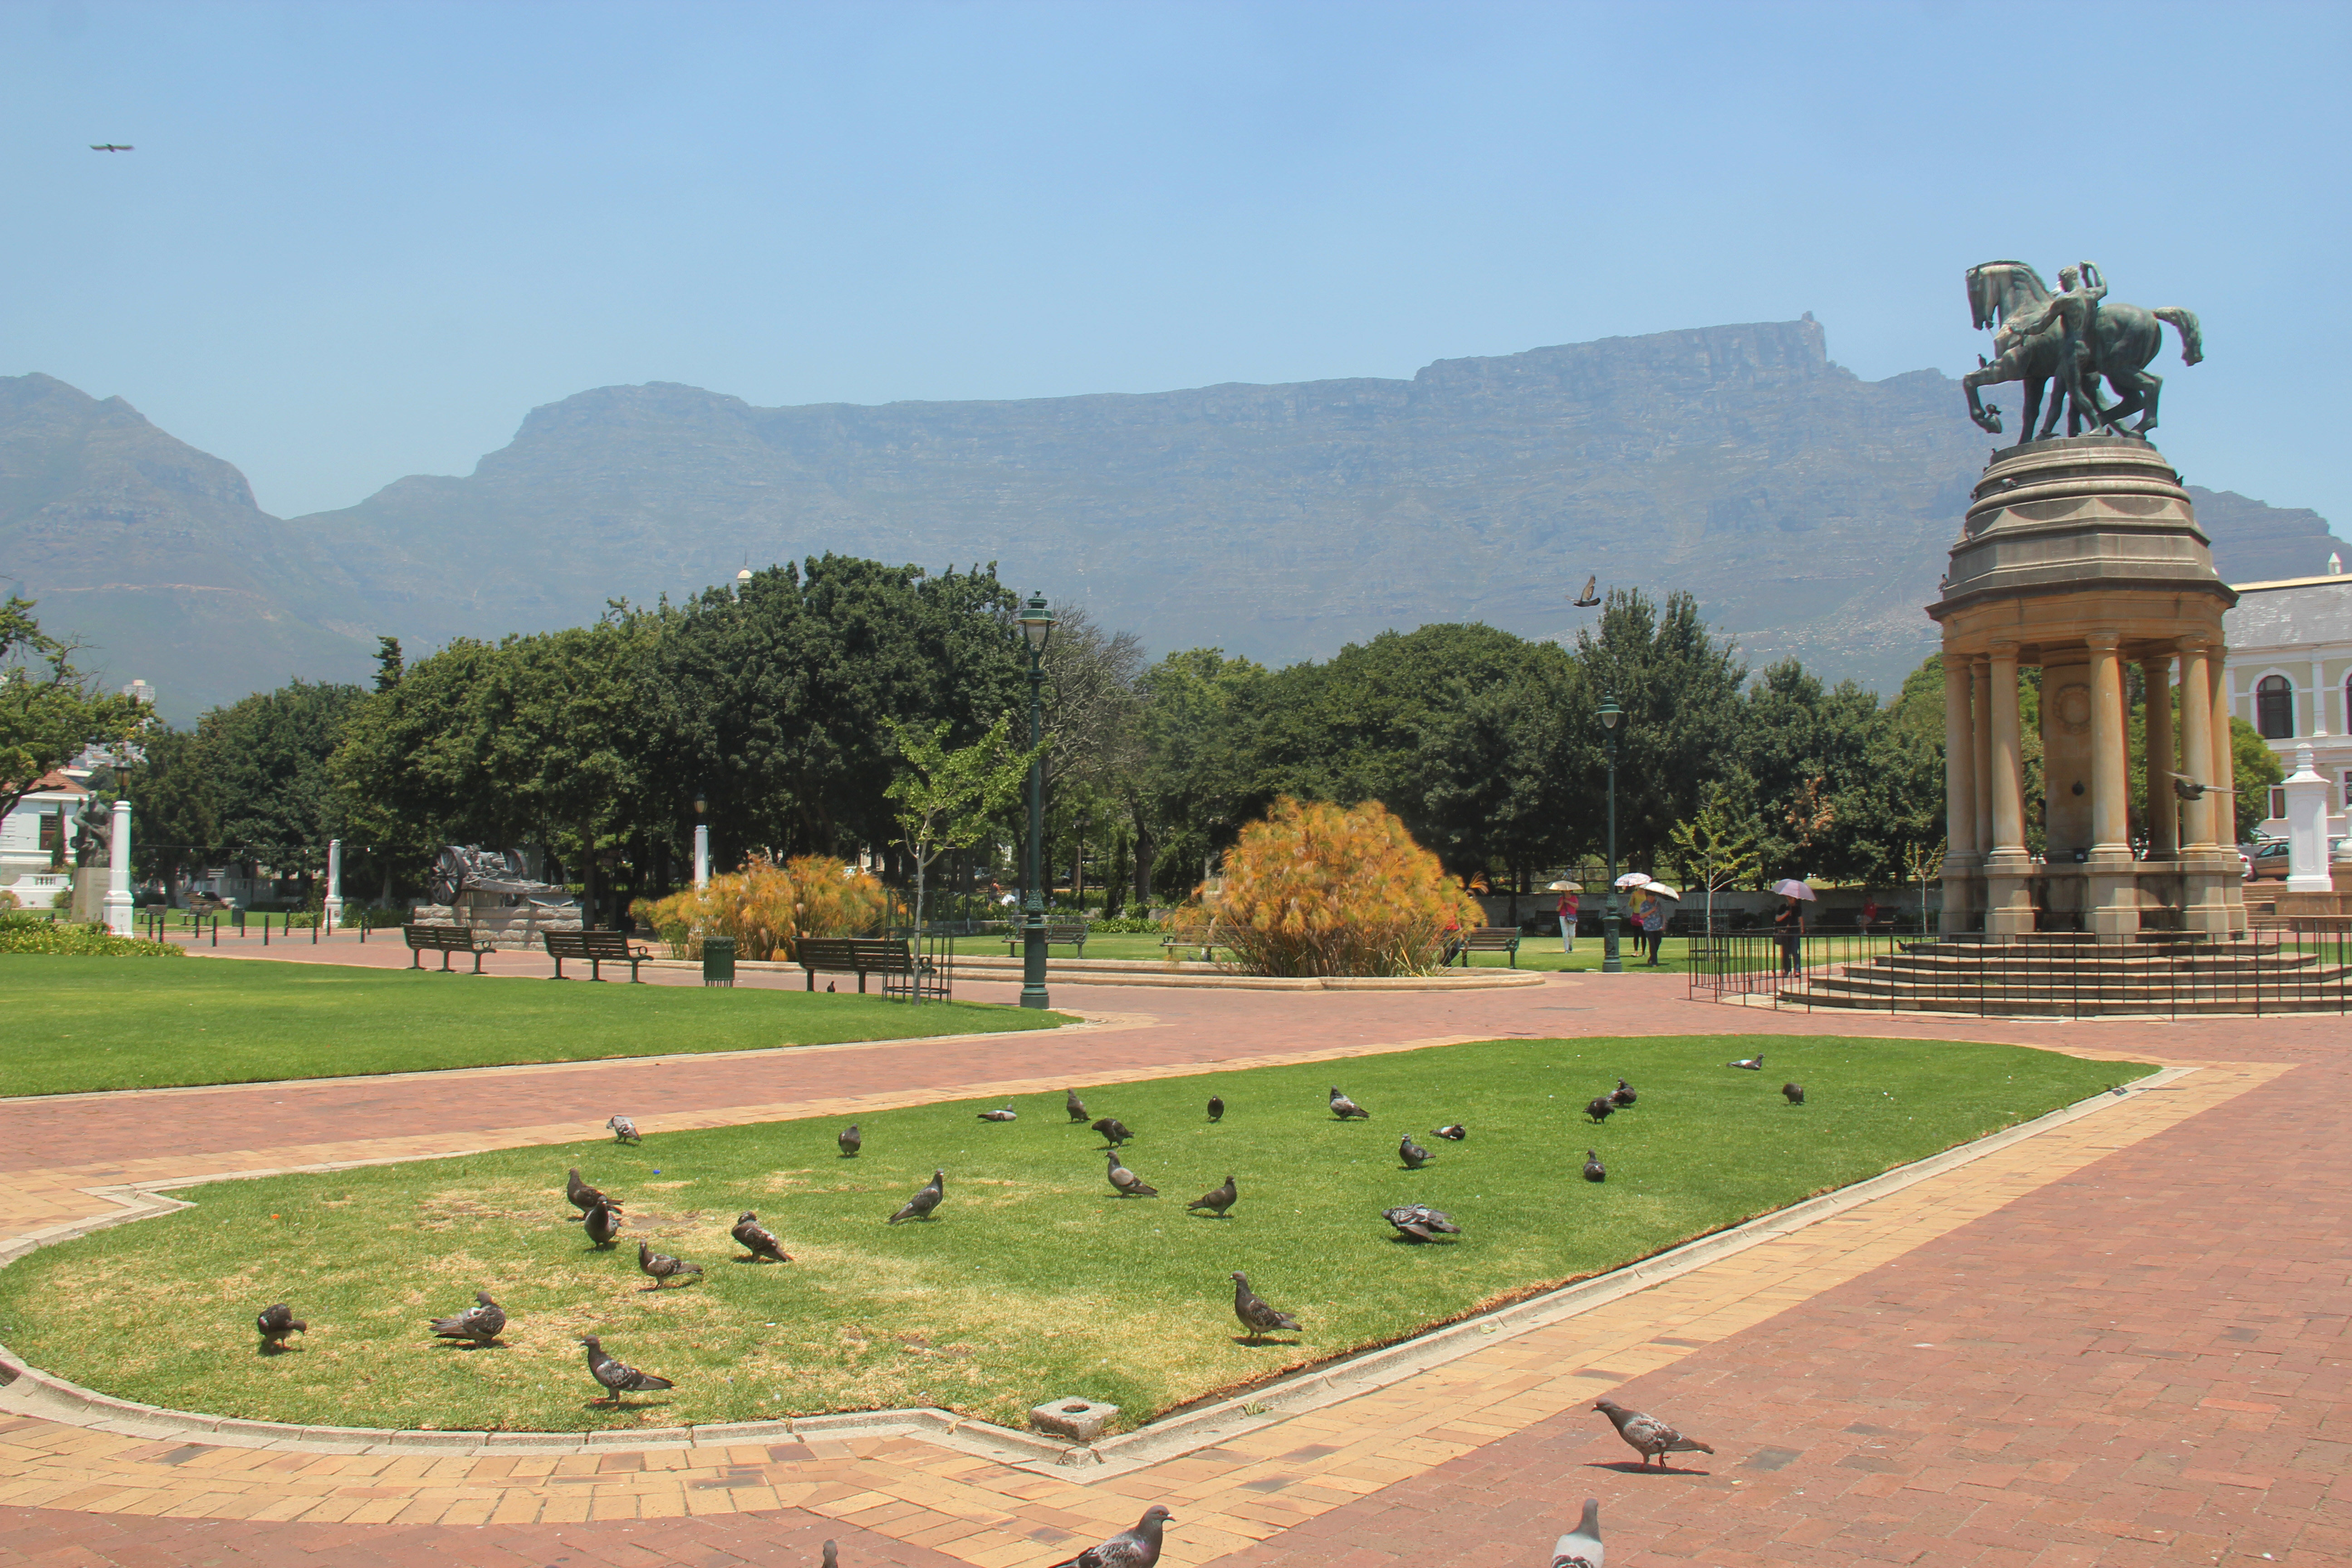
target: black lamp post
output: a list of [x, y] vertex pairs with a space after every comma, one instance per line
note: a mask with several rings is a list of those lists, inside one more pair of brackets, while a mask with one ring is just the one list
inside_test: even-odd
[[[1050, 1006], [1045, 982], [1047, 957], [1041, 859], [1044, 792], [1044, 772], [1042, 752], [1033, 756], [1029, 777], [1025, 890], [1024, 904], [1024, 983], [1019, 1001], [1022, 1007], [1042, 1009]], [[1029, 649], [1030, 744], [1034, 752], [1043, 742], [1042, 655], [1054, 624], [1043, 595], [1032, 595], [1020, 619]]]
[[1612, 692], [1606, 696], [1598, 714], [1603, 726], [1608, 768], [1606, 835], [1607, 872], [1609, 883], [1604, 913], [1604, 948], [1603, 973], [1622, 973], [1622, 964], [1619, 943], [1619, 890], [1617, 887], [1615, 776], [1618, 748], [1617, 724], [1622, 713]]

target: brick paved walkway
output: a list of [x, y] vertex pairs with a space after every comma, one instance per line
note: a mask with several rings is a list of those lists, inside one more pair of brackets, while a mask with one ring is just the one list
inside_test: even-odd
[[[1152, 1074], [1227, 1059], [1338, 1055], [1444, 1037], [1598, 1033], [1830, 1033], [1995, 1039], [2212, 1067], [2096, 1117], [1614, 1304], [1241, 1441], [1098, 1485], [1013, 1471], [929, 1445], [583, 1457], [567, 1479], [534, 1479], [518, 1460], [380, 1459], [373, 1474], [310, 1472], [320, 1457], [153, 1443], [37, 1422], [0, 1425], [0, 1560], [66, 1564], [420, 1561], [508, 1564], [810, 1563], [820, 1536], [840, 1538], [845, 1563], [1047, 1563], [1160, 1496], [1177, 1508], [1171, 1561], [1535, 1563], [1584, 1494], [1601, 1496], [1617, 1563], [1864, 1561], [2075, 1564], [2352, 1560], [2352, 1421], [2343, 1414], [2347, 1179], [2332, 1139], [2348, 1105], [2340, 1020], [2021, 1026], [1777, 1015], [1684, 1003], [1677, 980], [1634, 974], [1481, 995], [1370, 997], [1065, 988], [1056, 1000], [1131, 1015], [1105, 1026], [933, 1047], [902, 1045], [9, 1104], [5, 1162], [18, 1188], [89, 1205], [78, 1188], [171, 1164], [180, 1172], [361, 1156], [391, 1127], [444, 1148], [580, 1136], [624, 1099], [656, 1126], [983, 1091], [988, 1086]], [[1721, 1451], [1677, 1476], [1635, 1475], [1588, 1400], [1622, 1382], [1616, 1397], [1681, 1420]], [[134, 1516], [260, 1511], [299, 1521]]]

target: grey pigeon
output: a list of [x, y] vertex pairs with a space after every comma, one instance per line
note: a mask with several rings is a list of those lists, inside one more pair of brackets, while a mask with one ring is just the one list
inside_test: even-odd
[[1421, 1205], [1410, 1205], [1382, 1210], [1382, 1216], [1403, 1236], [1417, 1241], [1433, 1240], [1435, 1234], [1460, 1234], [1460, 1228], [1444, 1212]]
[[1646, 1468], [1652, 1457], [1657, 1458], [1661, 1468], [1668, 1468], [1664, 1455], [1674, 1452], [1716, 1452], [1710, 1446], [1682, 1435], [1678, 1430], [1645, 1414], [1629, 1410], [1604, 1397], [1591, 1407], [1608, 1415], [1624, 1442], [1643, 1455], [1643, 1466]]
[[579, 1340], [585, 1347], [588, 1368], [595, 1380], [610, 1392], [613, 1403], [617, 1406], [622, 1403], [621, 1394], [630, 1392], [647, 1392], [670, 1389], [675, 1386], [671, 1381], [628, 1366], [607, 1354], [603, 1349], [598, 1335], [583, 1335]]
[[1433, 1135], [1456, 1142], [1464, 1141], [1466, 1137], [1466, 1129], [1461, 1124], [1450, 1124], [1432, 1130]]
[[836, 1542], [828, 1538], [823, 1543], [822, 1568], [837, 1568], [838, 1561]]
[[1588, 1182], [1598, 1183], [1605, 1182], [1607, 1173], [1604, 1166], [1594, 1150], [1588, 1149], [1588, 1157], [1582, 1168], [1583, 1176]]
[[590, 1211], [584, 1217], [586, 1231], [593, 1244], [598, 1247], [612, 1246], [624, 1222], [624, 1217], [617, 1204], [608, 1200]]
[[1337, 1118], [1343, 1121], [1353, 1119], [1369, 1119], [1370, 1113], [1343, 1093], [1336, 1085], [1329, 1089], [1329, 1108]]
[[1107, 1176], [1111, 1185], [1124, 1196], [1159, 1196], [1157, 1189], [1150, 1185], [1123, 1165], [1116, 1150], [1106, 1151], [1108, 1163]]
[[654, 1289], [660, 1289], [669, 1279], [701, 1275], [701, 1268], [677, 1258], [654, 1252], [641, 1238], [638, 1252], [639, 1270], [656, 1280]]
[[1213, 1122], [1221, 1122], [1225, 1108], [1222, 1096], [1212, 1095], [1207, 1103], [1207, 1112], [1209, 1120]]
[[1398, 1149], [1399, 1157], [1407, 1169], [1420, 1169], [1430, 1160], [1431, 1154], [1425, 1147], [1419, 1145], [1409, 1132], [1402, 1136]]
[[1266, 1333], [1276, 1331], [1298, 1331], [1300, 1326], [1295, 1317], [1274, 1309], [1252, 1290], [1244, 1273], [1235, 1270], [1231, 1276], [1235, 1287], [1234, 1310], [1251, 1342], [1259, 1342]]
[[978, 1114], [978, 1119], [996, 1122], [1010, 1122], [1017, 1120], [1017, 1112], [1013, 1110], [1013, 1101], [1008, 1100], [1007, 1105], [1001, 1110], [985, 1111]]
[[1584, 1502], [1582, 1515], [1575, 1530], [1559, 1537], [1556, 1542], [1551, 1568], [1605, 1568], [1603, 1545], [1600, 1534], [1598, 1500], [1588, 1498]]
[[1617, 1109], [1613, 1100], [1609, 1095], [1596, 1096], [1585, 1109], [1586, 1114], [1596, 1122], [1603, 1122]]
[[1762, 1070], [1764, 1058], [1760, 1053], [1755, 1057], [1732, 1061], [1725, 1065], [1730, 1068], [1749, 1070]]
[[1205, 1194], [1187, 1205], [1188, 1211], [1209, 1210], [1221, 1218], [1225, 1216], [1227, 1211], [1235, 1201], [1237, 1195], [1234, 1179], [1230, 1173], [1221, 1186]]
[[1110, 1144], [1117, 1146], [1133, 1139], [1134, 1133], [1115, 1118], [1106, 1117], [1097, 1120], [1091, 1123], [1092, 1130], [1105, 1138]]
[[602, 1192], [583, 1181], [579, 1170], [575, 1167], [569, 1170], [566, 1191], [567, 1199], [581, 1213], [573, 1219], [584, 1218], [587, 1213], [600, 1205], [613, 1202]]
[[793, 1260], [782, 1248], [777, 1237], [757, 1222], [757, 1214], [752, 1211], [744, 1211], [730, 1231], [731, 1237], [755, 1258], [766, 1258], [781, 1263], [789, 1263]]
[[856, 1157], [863, 1143], [859, 1129], [855, 1123], [836, 1134], [836, 1142], [843, 1157]]
[[1637, 1092], [1621, 1077], [1610, 1097], [1615, 1106], [1621, 1109], [1631, 1107], [1637, 1102]]
[[2234, 795], [2238, 791], [2200, 783], [2191, 775], [2176, 772], [2170, 773], [2173, 789], [2177, 796], [2183, 801], [2195, 802], [2209, 794]]
[[614, 1133], [615, 1142], [635, 1144], [641, 1142], [641, 1136], [633, 1121], [628, 1116], [615, 1115], [608, 1121], [607, 1126]]
[[885, 1223], [893, 1225], [910, 1218], [929, 1219], [943, 1199], [943, 1171], [935, 1170], [931, 1182], [919, 1190]]
[[1076, 1123], [1088, 1121], [1088, 1116], [1085, 1105], [1073, 1089], [1066, 1089], [1066, 1107], [1070, 1121]]
[[1794, 1082], [1785, 1083], [1781, 1091], [1791, 1105], [1802, 1105], [1805, 1101], [1805, 1091], [1802, 1086]]
[[1161, 1553], [1162, 1525], [1171, 1519], [1167, 1508], [1153, 1504], [1134, 1527], [1050, 1568], [1152, 1568]]
[[494, 1343], [507, 1323], [507, 1315], [485, 1290], [475, 1295], [478, 1305], [457, 1315], [433, 1320], [430, 1324], [431, 1331], [436, 1337], [467, 1340], [478, 1346]]
[[286, 1338], [293, 1332], [307, 1332], [307, 1321], [294, 1318], [289, 1306], [282, 1302], [270, 1305], [257, 1315], [256, 1323], [266, 1351], [273, 1353], [284, 1350]]

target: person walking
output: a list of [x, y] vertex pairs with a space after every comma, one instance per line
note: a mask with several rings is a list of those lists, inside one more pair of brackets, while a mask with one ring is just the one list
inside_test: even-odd
[[1804, 929], [1804, 917], [1801, 904], [1796, 898], [1784, 895], [1783, 907], [1773, 916], [1776, 936], [1782, 954], [1781, 975], [1786, 977], [1800, 974], [1801, 943]]
[[1648, 951], [1648, 965], [1654, 967], [1659, 965], [1666, 917], [1665, 900], [1643, 889], [1645, 900], [1640, 918], [1640, 928]]
[[1580, 911], [1580, 895], [1575, 890], [1563, 887], [1560, 891], [1557, 909], [1564, 953], [1573, 953], [1576, 930]]

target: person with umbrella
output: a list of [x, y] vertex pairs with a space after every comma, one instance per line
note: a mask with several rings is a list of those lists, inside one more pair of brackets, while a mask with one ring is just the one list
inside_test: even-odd
[[1564, 953], [1572, 953], [1577, 925], [1580, 910], [1580, 886], [1573, 881], [1561, 880], [1550, 884], [1549, 889], [1559, 893], [1557, 913], [1559, 921]]
[[1804, 932], [1803, 901], [1813, 900], [1816, 895], [1804, 881], [1786, 878], [1774, 885], [1773, 891], [1783, 898], [1783, 905], [1774, 915], [1775, 933], [1782, 952], [1781, 974], [1785, 977], [1801, 973], [1801, 942]]
[[1642, 901], [1638, 925], [1648, 951], [1648, 966], [1659, 966], [1667, 910], [1658, 885], [1651, 882], [1638, 889], [1637, 896]]

